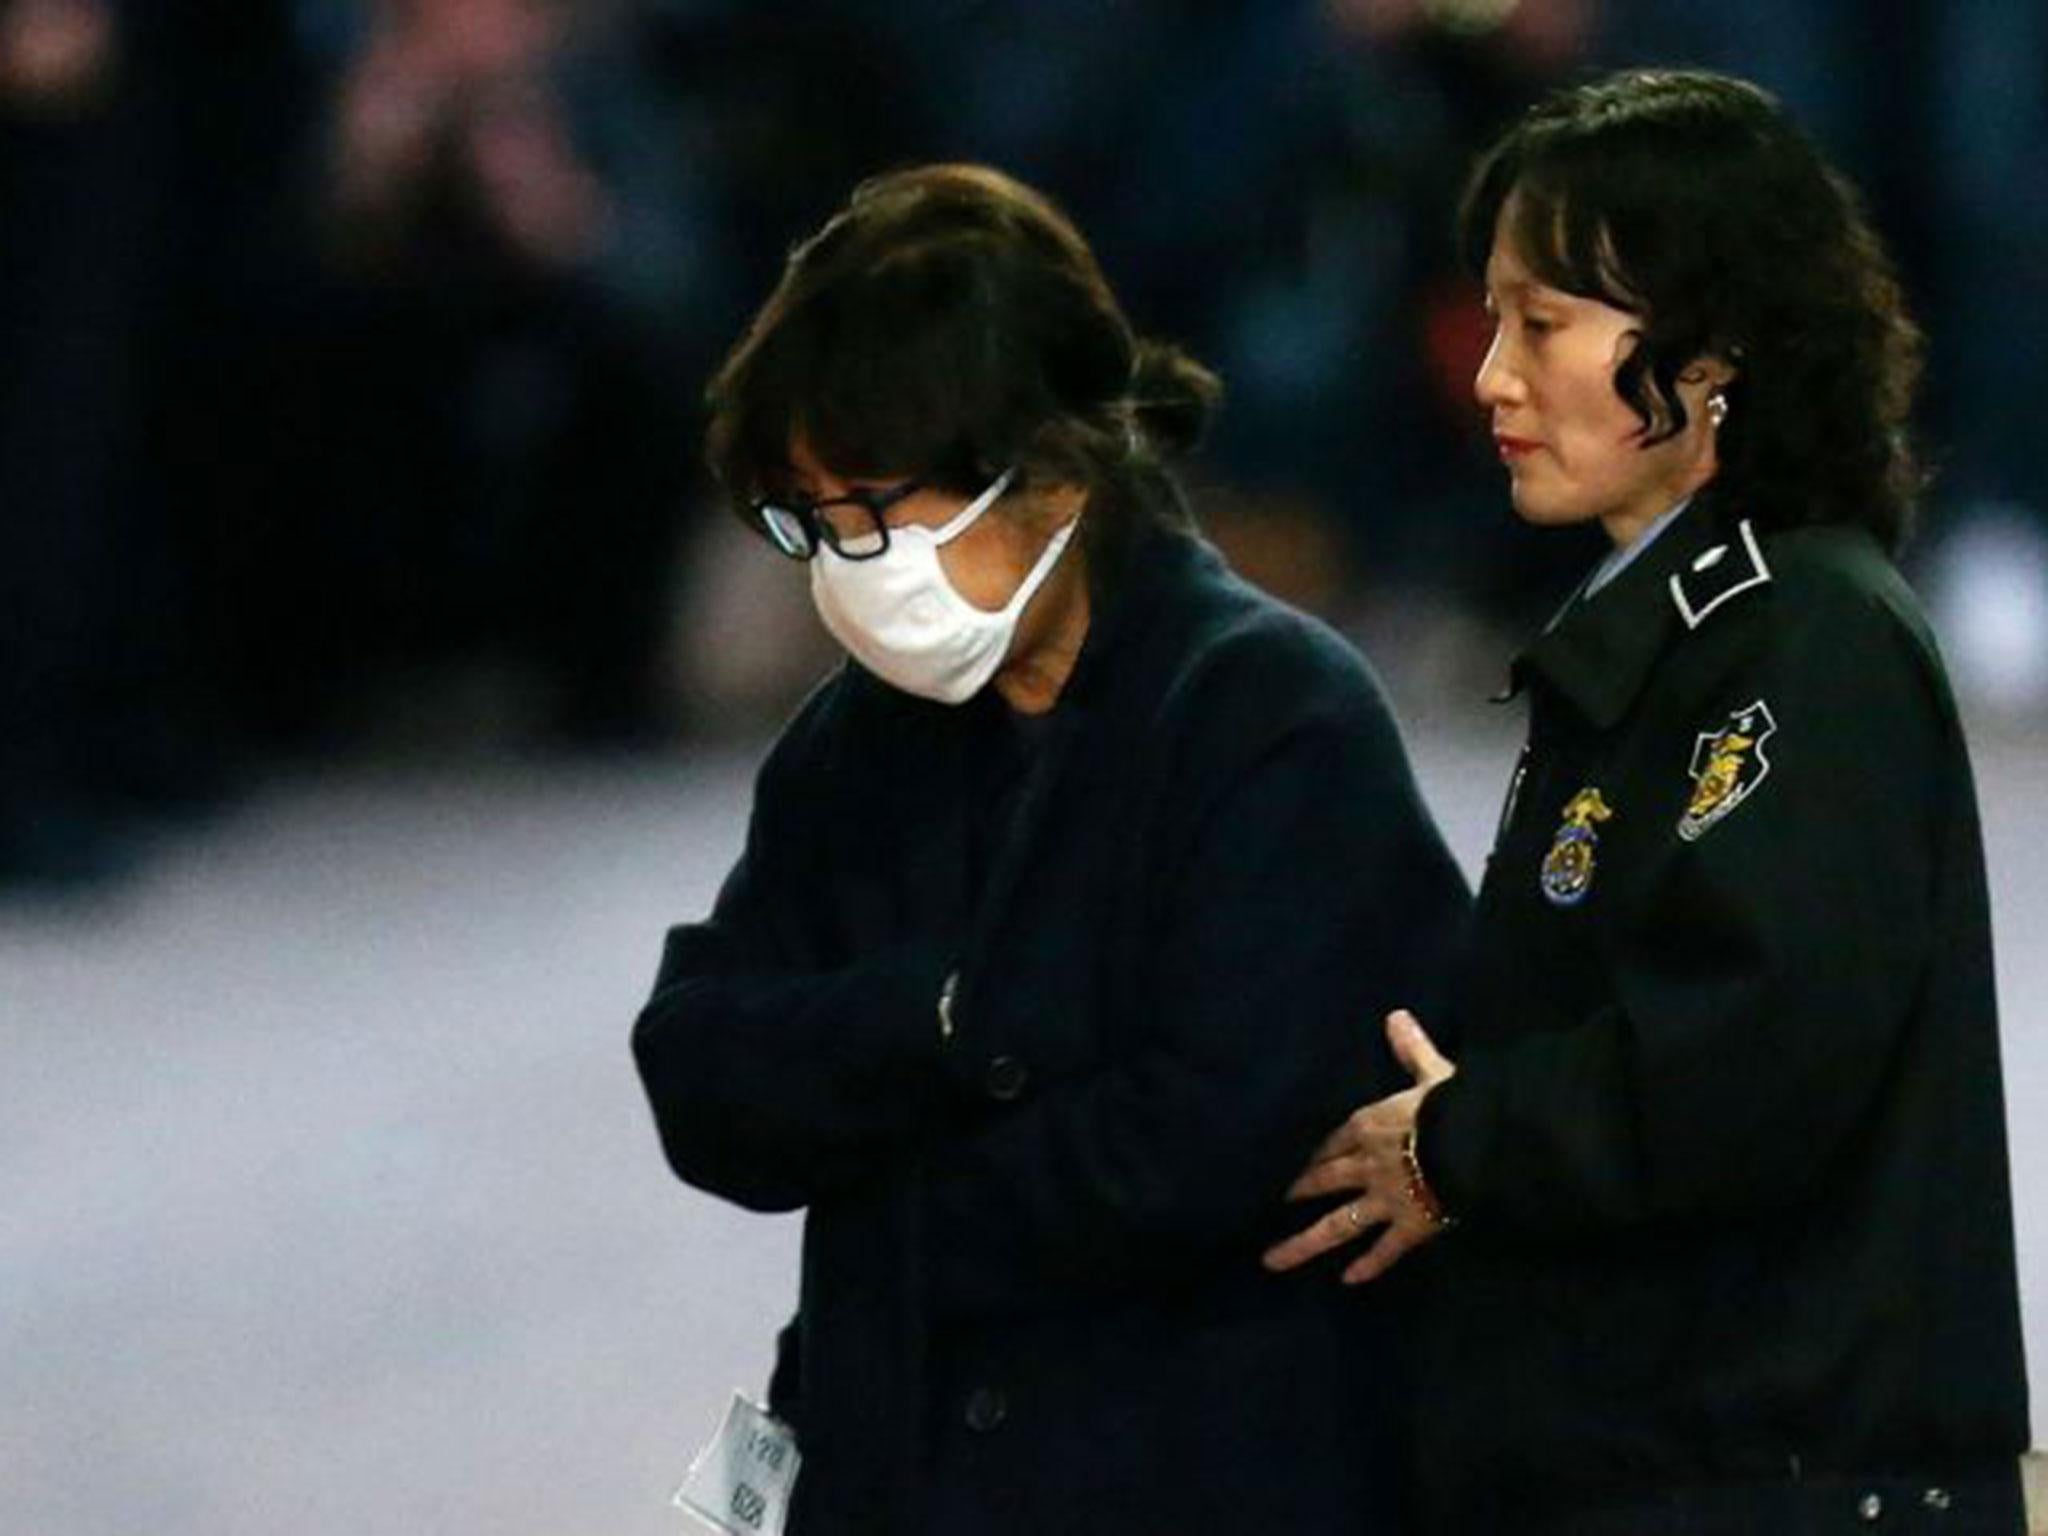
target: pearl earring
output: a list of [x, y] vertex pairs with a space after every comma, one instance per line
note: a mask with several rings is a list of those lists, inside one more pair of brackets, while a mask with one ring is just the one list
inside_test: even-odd
[[1725, 422], [1729, 409], [1729, 403], [1724, 392], [1716, 388], [1706, 399], [1706, 410], [1713, 427], [1718, 428]]

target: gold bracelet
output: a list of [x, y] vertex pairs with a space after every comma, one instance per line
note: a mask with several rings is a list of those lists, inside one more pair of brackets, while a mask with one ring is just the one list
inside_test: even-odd
[[1401, 1152], [1406, 1178], [1406, 1191], [1409, 1199], [1426, 1217], [1433, 1231], [1448, 1230], [1457, 1224], [1456, 1218], [1447, 1211], [1426, 1178], [1417, 1154], [1415, 1132], [1412, 1127], [1403, 1133]]

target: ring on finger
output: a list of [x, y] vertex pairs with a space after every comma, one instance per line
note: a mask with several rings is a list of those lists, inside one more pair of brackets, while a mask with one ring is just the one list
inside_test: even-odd
[[1347, 1203], [1344, 1209], [1344, 1215], [1354, 1232], [1361, 1232], [1365, 1224], [1363, 1215], [1357, 1202]]

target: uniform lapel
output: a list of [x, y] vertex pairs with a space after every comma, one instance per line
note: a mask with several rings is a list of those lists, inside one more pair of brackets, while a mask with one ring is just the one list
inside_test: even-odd
[[1561, 616], [1515, 663], [1514, 679], [1517, 686], [1532, 672], [1542, 675], [1599, 729], [1608, 729], [1621, 719], [1644, 684], [1659, 654], [1680, 622], [1668, 588], [1673, 574], [1688, 569], [1701, 552], [1720, 539], [1719, 518], [1711, 499], [1703, 495], [1598, 594], [1574, 599]]

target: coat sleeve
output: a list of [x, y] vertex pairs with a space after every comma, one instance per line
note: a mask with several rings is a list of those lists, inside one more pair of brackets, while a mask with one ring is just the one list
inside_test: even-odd
[[[1811, 1197], [1866, 1119], [1890, 1066], [1932, 948], [1940, 816], [1963, 750], [1938, 681], [1896, 617], [1874, 603], [1844, 601], [1825, 622], [1816, 615], [1742, 664], [1689, 730], [1705, 729], [1760, 698], [1774, 714], [1768, 771], [1742, 803], [1691, 841], [1678, 835], [1676, 813], [1606, 942], [1612, 1001], [1577, 1025], [1464, 1055], [1458, 1076], [1424, 1101], [1417, 1152], [1446, 1206], [1469, 1222], [1539, 1234], [1793, 1207]], [[1684, 766], [1691, 736], [1673, 747], [1674, 774]]]
[[814, 954], [804, 861], [810, 835], [804, 824], [801, 761], [816, 724], [814, 707], [788, 730], [759, 776], [744, 852], [726, 880], [707, 920], [670, 930], [652, 996], [634, 1023], [632, 1047], [668, 1161], [684, 1181], [753, 1209], [786, 1211], [862, 1181], [929, 1130], [949, 1091], [941, 1064], [937, 1002], [947, 963], [933, 948], [907, 944], [834, 969], [805, 963]]
[[1463, 918], [1465, 887], [1419, 800], [1390, 720], [1385, 717], [1306, 721], [1277, 739], [1209, 802], [1179, 862], [1154, 874], [1160, 891], [1138, 1047], [1093, 1073], [1056, 1084], [947, 1146], [925, 1169], [930, 1297], [936, 1309], [960, 1316], [1057, 1305], [1058, 1295], [1155, 1286], [1180, 1263], [1215, 1264], [1219, 1249], [1237, 1248], [1249, 1270], [1256, 1243], [1286, 1220], [1280, 1195], [1312, 1147], [1366, 1088], [1396, 1075], [1378, 1028], [1379, 1012], [1432, 973]]

